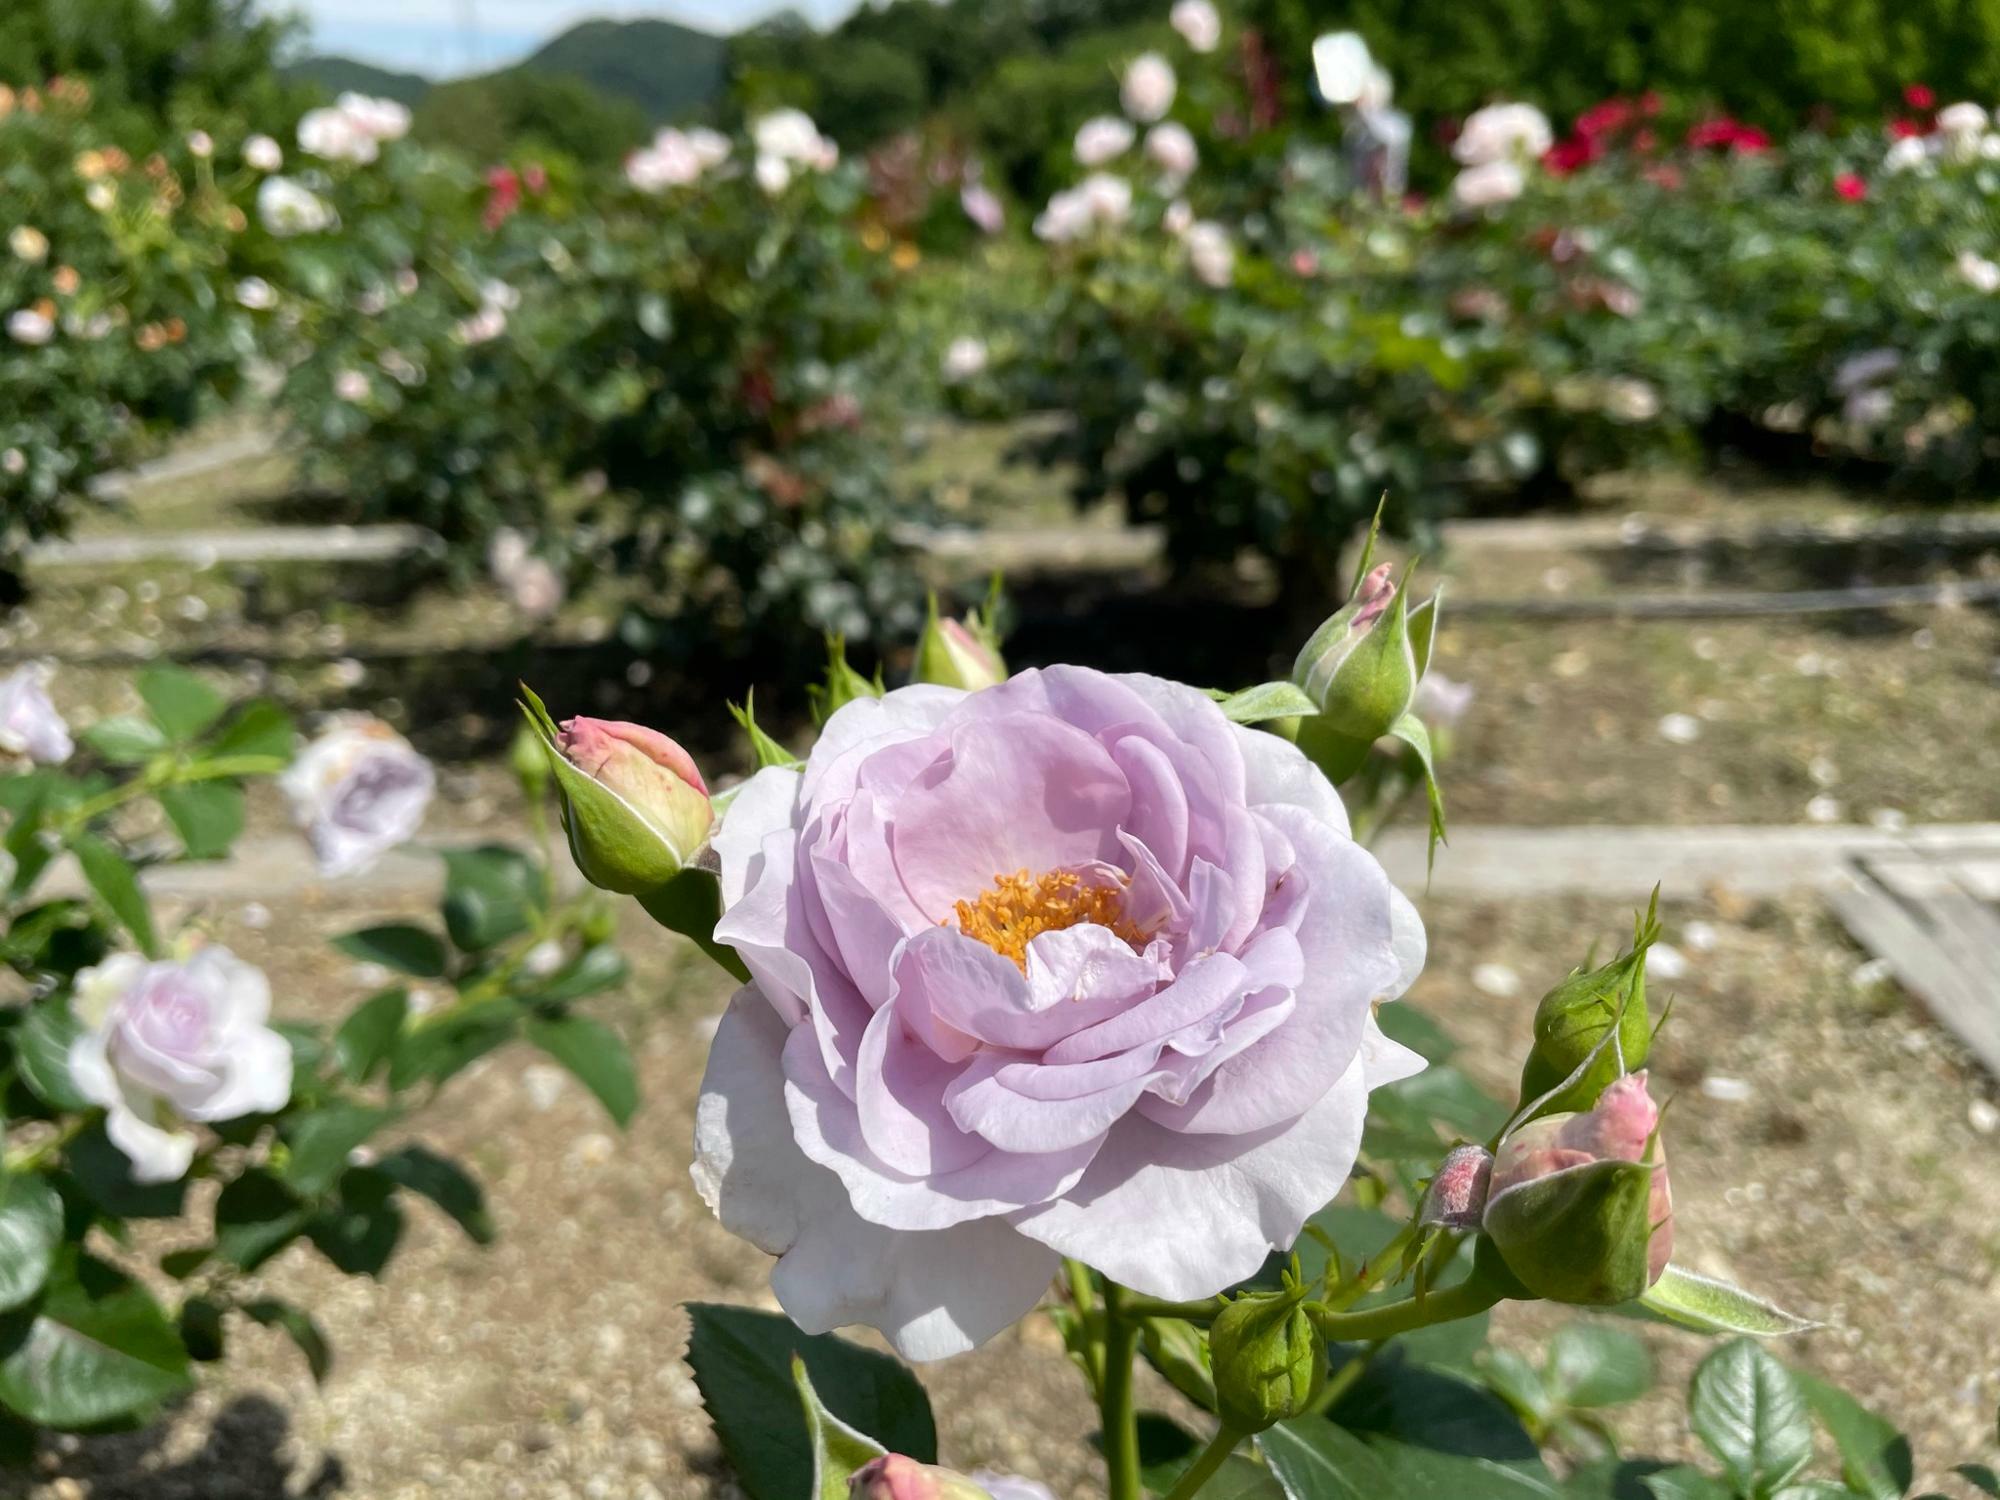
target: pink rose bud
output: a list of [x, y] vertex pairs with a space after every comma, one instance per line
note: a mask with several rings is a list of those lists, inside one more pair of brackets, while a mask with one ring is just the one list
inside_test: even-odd
[[1009, 674], [990, 631], [952, 618], [938, 618], [934, 613], [918, 642], [915, 676], [921, 682], [975, 691], [1004, 682]]
[[990, 1500], [989, 1492], [964, 1476], [942, 1468], [922, 1464], [904, 1455], [888, 1454], [873, 1460], [852, 1475], [849, 1482], [851, 1500]]
[[1543, 1115], [1522, 1126], [1503, 1142], [1494, 1160], [1482, 1226], [1508, 1267], [1529, 1290], [1551, 1300], [1587, 1305], [1605, 1305], [1634, 1299], [1663, 1274], [1672, 1250], [1672, 1204], [1664, 1150], [1658, 1134], [1660, 1116], [1642, 1072], [1621, 1077], [1605, 1087], [1592, 1110], [1581, 1113]]
[[1426, 1190], [1419, 1216], [1421, 1223], [1457, 1230], [1478, 1228], [1489, 1190], [1493, 1156], [1478, 1145], [1459, 1145], [1448, 1153]]
[[557, 746], [569, 763], [612, 792], [647, 821], [685, 865], [705, 842], [715, 818], [707, 787], [692, 757], [670, 737], [635, 723], [575, 717], [562, 724]]

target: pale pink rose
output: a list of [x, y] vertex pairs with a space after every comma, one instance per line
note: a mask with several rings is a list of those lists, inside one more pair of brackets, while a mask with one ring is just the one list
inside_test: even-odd
[[1170, 23], [1192, 50], [1205, 54], [1213, 51], [1220, 42], [1222, 27], [1221, 17], [1211, 0], [1176, 0], [1169, 14]]
[[1177, 92], [1177, 77], [1171, 64], [1158, 52], [1146, 52], [1134, 59], [1127, 67], [1121, 81], [1121, 103], [1127, 115], [1143, 124], [1161, 120], [1171, 107]]
[[256, 134], [246, 139], [243, 146], [243, 158], [246, 164], [256, 171], [270, 173], [280, 170], [283, 164], [283, 150], [277, 141], [268, 135]]
[[990, 356], [984, 340], [968, 335], [962, 335], [952, 340], [947, 348], [941, 363], [942, 372], [948, 383], [959, 383], [976, 378], [986, 370]]
[[322, 874], [337, 876], [356, 872], [373, 863], [381, 854], [415, 836], [435, 789], [435, 773], [429, 762], [387, 724], [366, 715], [341, 716], [301, 753], [280, 779], [295, 821], [307, 835]]
[[1130, 122], [1114, 116], [1100, 116], [1087, 121], [1077, 131], [1074, 142], [1074, 153], [1078, 162], [1087, 169], [1101, 166], [1121, 155], [1131, 147], [1136, 137], [1136, 131]]
[[338, 399], [353, 404], [359, 404], [367, 401], [371, 393], [371, 386], [368, 378], [362, 371], [347, 369], [336, 373], [333, 384], [334, 393]]
[[207, 946], [185, 960], [157, 962], [122, 953], [76, 975], [72, 1007], [84, 1030], [72, 1044], [66, 1062], [80, 1094], [106, 1110], [105, 1127], [112, 1144], [128, 1158], [133, 1178], [140, 1183], [172, 1182], [187, 1174], [198, 1140], [185, 1122], [223, 1122], [282, 1109], [292, 1094], [293, 1060], [290, 1044], [268, 1025], [270, 996], [265, 974], [220, 946]]
[[1190, 226], [1184, 238], [1190, 265], [1198, 280], [1211, 287], [1219, 289], [1229, 286], [1233, 279], [1236, 252], [1225, 229], [1213, 221], [1199, 221]]
[[1160, 679], [1054, 666], [975, 692], [916, 685], [851, 703], [830, 717], [804, 766], [761, 770], [736, 792], [714, 837], [725, 914], [714, 932], [751, 971], [712, 1041], [697, 1114], [695, 1184], [726, 1226], [778, 1257], [771, 1286], [792, 1320], [810, 1332], [859, 1321], [881, 1329], [909, 1358], [939, 1358], [979, 1344], [1033, 1308], [1065, 1255], [1149, 1296], [1206, 1298], [1254, 1272], [1339, 1190], [1356, 1159], [1371, 1090], [1423, 1066], [1375, 1027], [1374, 1006], [1402, 994], [1422, 964], [1422, 926], [1349, 827], [1335, 789], [1289, 741], [1232, 724], [1205, 693]]
[[1504, 162], [1517, 167], [1540, 159], [1554, 141], [1548, 118], [1538, 109], [1526, 103], [1500, 103], [1483, 107], [1467, 117], [1453, 146], [1453, 157], [1465, 166], [1480, 167]]
[[[39, 764], [54, 765], [67, 761], [75, 748], [68, 727], [47, 692], [51, 671], [41, 664], [29, 664], [0, 679], [0, 752], [26, 757]], [[19, 461], [19, 468], [9, 467], [11, 473], [23, 472], [27, 466], [16, 450], [9, 450]]]
[[1497, 160], [1463, 169], [1453, 181], [1452, 192], [1455, 201], [1467, 207], [1478, 208], [1498, 205], [1513, 201], [1525, 191], [1526, 181], [1523, 169], [1513, 160]]
[[1178, 122], [1168, 121], [1153, 126], [1147, 133], [1144, 143], [1144, 153], [1174, 183], [1184, 182], [1196, 169], [1199, 159], [1199, 151], [1192, 133]]
[[48, 344], [54, 338], [55, 328], [53, 320], [43, 313], [31, 308], [17, 310], [8, 315], [6, 324], [8, 335], [17, 343], [36, 348]]
[[1005, 208], [996, 194], [982, 184], [974, 182], [963, 185], [960, 195], [961, 208], [971, 222], [985, 234], [997, 234], [1004, 228], [1006, 220]]

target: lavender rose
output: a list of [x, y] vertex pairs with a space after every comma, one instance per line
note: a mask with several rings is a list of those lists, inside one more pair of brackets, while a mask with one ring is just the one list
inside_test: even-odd
[[365, 716], [344, 716], [305, 749], [280, 780], [298, 824], [307, 835], [322, 874], [337, 877], [364, 869], [385, 851], [411, 838], [419, 827], [435, 789], [435, 773], [430, 763], [384, 722]]
[[180, 962], [151, 962], [133, 954], [120, 954], [76, 976], [74, 1011], [87, 1029], [71, 1046], [67, 1065], [78, 1090], [90, 1101], [107, 1109], [107, 1136], [129, 1160], [135, 1181], [172, 1182], [187, 1173], [197, 1138], [182, 1122], [219, 1122], [282, 1108], [290, 1097], [293, 1061], [289, 1043], [266, 1025], [271, 1001], [264, 973], [222, 948], [211, 946]]
[[23, 756], [39, 764], [61, 764], [73, 754], [74, 744], [66, 722], [55, 707], [46, 690], [50, 672], [40, 665], [26, 665], [0, 681], [0, 752]]
[[789, 1315], [808, 1331], [867, 1322], [920, 1360], [970, 1349], [1032, 1309], [1064, 1254], [1143, 1292], [1177, 1299], [1207, 1296], [1250, 1274], [1342, 1186], [1357, 1153], [1368, 1091], [1423, 1066], [1376, 1029], [1371, 1007], [1404, 991], [1423, 961], [1422, 927], [1371, 855], [1352, 840], [1337, 793], [1292, 744], [1233, 725], [1203, 693], [1162, 680], [1057, 666], [974, 693], [920, 685], [849, 704], [831, 718], [804, 768], [765, 768], [737, 792], [715, 837], [725, 910], [714, 936], [737, 949], [755, 981], [734, 998], [715, 1037], [697, 1115], [695, 1182], [724, 1224], [779, 1258], [772, 1286]]

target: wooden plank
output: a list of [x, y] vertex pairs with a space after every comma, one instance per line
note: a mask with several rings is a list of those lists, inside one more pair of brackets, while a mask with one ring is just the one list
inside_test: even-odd
[[[1879, 862], [1888, 868], [1888, 881], [1877, 877], [1877, 858], [1863, 855], [1826, 891], [1833, 909], [1857, 940], [1882, 960], [1942, 1025], [1967, 1046], [1987, 1069], [2000, 1077], [2000, 914], [1969, 892], [1914, 879], [1906, 856], [1892, 856]], [[1914, 894], [1898, 894], [1897, 884]]]

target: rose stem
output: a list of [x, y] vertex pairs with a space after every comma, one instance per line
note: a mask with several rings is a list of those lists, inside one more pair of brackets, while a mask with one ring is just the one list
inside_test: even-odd
[[1134, 1359], [1140, 1331], [1139, 1323], [1124, 1314], [1125, 1289], [1106, 1278], [1104, 1285], [1104, 1349], [1105, 1367], [1100, 1400], [1100, 1417], [1109, 1479], [1107, 1500], [1142, 1500], [1134, 1391]]

